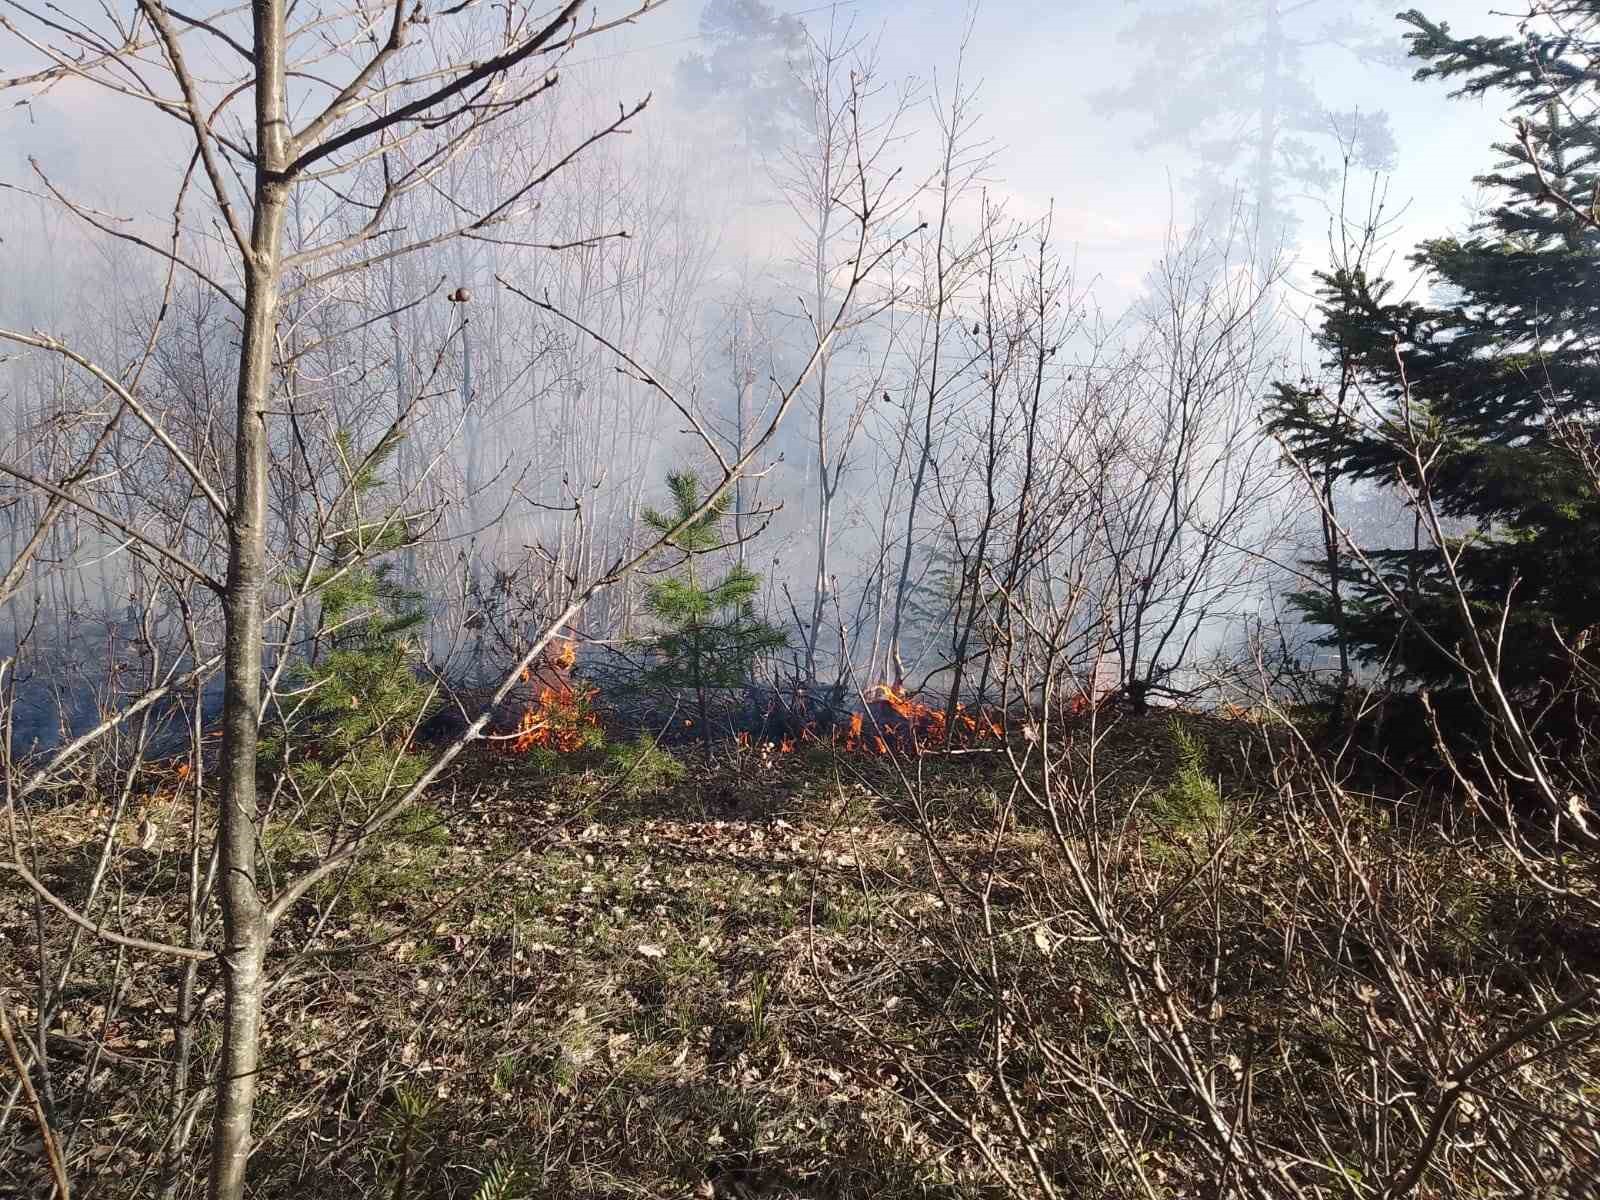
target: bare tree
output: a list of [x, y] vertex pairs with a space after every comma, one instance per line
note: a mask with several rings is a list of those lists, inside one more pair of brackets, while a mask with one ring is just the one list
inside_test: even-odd
[[[218, 485], [168, 433], [160, 415], [139, 398], [139, 376], [102, 368], [56, 337], [17, 330], [0, 331], [7, 341], [62, 356], [120, 399], [113, 426], [125, 412], [142, 422], [226, 525], [227, 573], [221, 578], [129, 529], [130, 536], [185, 568], [220, 598], [226, 624], [217, 867], [224, 924], [222, 963], [227, 1012], [216, 1093], [210, 1195], [242, 1196], [258, 1067], [264, 961], [272, 923], [291, 891], [271, 910], [257, 882], [259, 825], [255, 764], [261, 712], [272, 430], [284, 303], [339, 276], [418, 250], [424, 243], [390, 233], [385, 219], [400, 197], [431, 184], [488, 129], [556, 85], [556, 76], [540, 64], [614, 21], [580, 25], [581, 2], [541, 13], [534, 5], [512, 10], [478, 55], [438, 53], [440, 35], [420, 39], [430, 15], [395, 4], [386, 13], [357, 9], [297, 26], [285, 0], [255, 4], [245, 27], [230, 10], [199, 18], [142, 0], [127, 18], [109, 13], [98, 31], [64, 24], [18, 3], [4, 24], [15, 45], [37, 55], [38, 68], [6, 81], [11, 89], [47, 87], [68, 79], [94, 84], [182, 124], [192, 138], [191, 164], [173, 208], [174, 229], [182, 225], [195, 173], [203, 180], [224, 236], [216, 252], [232, 262], [226, 274], [195, 258], [177, 235], [160, 253], [176, 270], [227, 299], [240, 321], [230, 489]], [[314, 226], [304, 243], [285, 237], [289, 214], [303, 195], [337, 195], [343, 180], [369, 191], [366, 219], [350, 232], [325, 240]], [[503, 223], [582, 147], [625, 127], [642, 103], [540, 167], [427, 243]], [[44, 534], [68, 502], [84, 505], [70, 476], [48, 487], [55, 499], [38, 526]], [[57, 191], [41, 173], [43, 185], [89, 226], [139, 242]], [[192, 68], [198, 57], [214, 53], [242, 69], [218, 83]], [[307, 54], [323, 58], [326, 37], [346, 70], [342, 79], [300, 66]], [[291, 78], [318, 81], [307, 104], [291, 100]], [[485, 36], [468, 13], [456, 22], [475, 41]], [[26, 546], [9, 573], [25, 569], [35, 550]], [[630, 20], [655, 6], [646, 1], [616, 20]], [[247, 123], [234, 120], [235, 105], [246, 106]], [[379, 164], [380, 180], [361, 168]]]
[[1285, 485], [1255, 416], [1274, 361], [1273, 270], [1251, 258], [1238, 217], [1217, 237], [1201, 225], [1183, 235], [1173, 230], [1145, 298], [1136, 306], [1134, 339], [1119, 368], [1129, 379], [1125, 410], [1095, 454], [1117, 477], [1099, 515], [1100, 536], [1111, 564], [1110, 639], [1118, 657], [1123, 690], [1138, 711], [1152, 692], [1171, 691], [1174, 673], [1204, 638], [1217, 636], [1219, 622], [1249, 600], [1270, 546], [1281, 536], [1282, 514], [1274, 514], [1268, 502]]
[[[841, 258], [849, 253], [854, 234], [847, 214], [854, 201], [839, 205], [845, 189], [854, 186], [852, 158], [856, 144], [869, 140], [872, 170], [890, 177], [889, 156], [903, 136], [901, 122], [914, 97], [908, 89], [889, 96], [869, 129], [853, 128], [852, 93], [859, 92], [870, 97], [887, 90], [876, 64], [876, 48], [834, 13], [820, 38], [807, 31], [804, 60], [792, 66], [807, 107], [796, 146], [784, 153], [776, 175], [777, 187], [802, 226], [797, 254], [809, 288], [803, 303], [807, 339], [815, 345], [823, 335], [822, 316], [832, 310], [841, 285]], [[872, 354], [859, 337], [833, 345], [820, 357], [808, 401], [814, 462], [813, 567], [809, 608], [800, 633], [803, 644], [802, 676], [808, 685], [817, 684], [819, 647], [834, 591], [831, 556], [837, 536], [837, 508], [841, 490], [851, 466], [851, 457], [871, 404], [882, 391], [883, 355], [854, 379], [834, 364], [848, 347]], [[861, 297], [858, 310], [848, 315], [852, 331], [886, 312], [893, 318], [894, 291], [883, 297]], [[879, 243], [898, 214], [883, 212], [871, 238]]]
[[[559, 558], [559, 581], [519, 656], [461, 735], [412, 783], [385, 783], [371, 802], [315, 834], [313, 863], [289, 872], [261, 844], [264, 825], [308, 803], [281, 777], [263, 794], [257, 766], [263, 711], [291, 713], [304, 701], [289, 668], [323, 632], [308, 615], [319, 591], [360, 566], [363, 545], [416, 544], [438, 528], [441, 513], [421, 491], [446, 460], [442, 440], [412, 466], [394, 501], [364, 512], [360, 482], [432, 405], [454, 365], [462, 385], [442, 427], [459, 428], [475, 402], [472, 288], [456, 283], [434, 344], [410, 369], [385, 361], [383, 324], [425, 298], [388, 295], [394, 277], [359, 288], [405, 257], [459, 239], [520, 241], [554, 252], [558, 240], [518, 237], [543, 187], [603, 140], [630, 127], [643, 100], [499, 173], [493, 194], [451, 197], [449, 218], [425, 228], [393, 222], [411, 199], [447, 185], [452, 171], [559, 82], [547, 65], [582, 39], [648, 13], [658, 0], [598, 20], [577, 0], [550, 11], [517, 5], [488, 22], [461, 7], [441, 15], [395, 7], [299, 17], [284, 0], [197, 18], [143, 0], [127, 22], [109, 13], [97, 34], [15, 5], [5, 29], [43, 65], [6, 83], [18, 89], [81, 79], [175, 119], [192, 143], [166, 240], [129, 232], [41, 180], [41, 186], [90, 228], [150, 250], [164, 266], [166, 292], [133, 368], [109, 367], [53, 333], [0, 330], [5, 341], [51, 355], [111, 407], [89, 406], [77, 452], [8, 473], [45, 501], [7, 576], [25, 576], [68, 511], [152, 570], [153, 588], [170, 595], [190, 652], [172, 663], [154, 655], [138, 695], [12, 778], [10, 813], [53, 785], [88, 751], [222, 669], [221, 745], [212, 776], [200, 738], [202, 696], [192, 719], [188, 940], [166, 941], [123, 931], [94, 891], [69, 903], [32, 870], [15, 818], [4, 869], [32, 890], [38, 909], [131, 953], [162, 955], [185, 966], [177, 1007], [192, 1012], [196, 968], [216, 967], [223, 985], [222, 1043], [211, 1088], [173, 1098], [174, 1147], [203, 1102], [213, 1109], [208, 1194], [237, 1198], [246, 1186], [273, 932], [318, 887], [373, 851], [382, 833], [435, 782], [540, 654], [598, 596], [626, 579], [681, 530], [617, 547], [589, 537], [581, 503], [568, 513], [583, 553]], [[768, 449], [798, 393], [855, 311], [857, 295], [898, 244], [876, 240], [895, 193], [870, 162], [858, 90], [844, 101], [854, 149], [837, 201], [857, 233], [829, 310], [816, 315], [816, 346], [777, 395], [769, 422], [732, 455], [710, 434], [690, 401], [623, 344], [639, 327], [572, 314], [503, 276], [497, 282], [572, 336], [570, 346], [607, 354], [640, 394], [686, 418], [714, 472], [696, 520]], [[144, 374], [178, 290], [214, 295], [240, 330], [237, 348], [212, 379], [195, 381], [194, 404], [169, 411]], [[136, 425], [147, 453], [115, 462], [109, 495], [106, 471], [124, 425]], [[219, 434], [207, 409], [218, 385], [234, 387], [234, 405]], [[214, 55], [239, 71], [219, 81], [190, 68], [200, 55]], [[216, 237], [188, 233], [196, 204], [213, 218]], [[358, 373], [363, 344], [383, 368], [369, 379]], [[610, 230], [577, 239], [578, 253], [609, 241]], [[344, 436], [350, 423], [371, 431], [364, 443]], [[201, 915], [216, 900], [220, 934]], [[165, 1187], [170, 1192], [177, 1160], [169, 1155]]]
[[1072, 501], [1051, 494], [1052, 467], [1080, 451], [1079, 438], [1050, 439], [1049, 424], [1073, 404], [1074, 369], [1062, 350], [1072, 350], [1082, 329], [1083, 303], [1052, 245], [1051, 217], [1026, 230], [994, 211], [986, 197], [980, 226], [983, 242], [971, 313], [971, 333], [961, 332], [972, 347], [972, 401], [969, 411], [955, 414], [969, 452], [939, 466], [935, 483], [949, 536], [944, 552], [954, 566], [955, 588], [949, 616], [947, 722], [952, 721], [976, 669], [976, 703], [990, 698], [992, 634], [1001, 621], [995, 606], [1030, 588], [1046, 565], [1053, 521]]
[[960, 343], [959, 307], [968, 283], [981, 264], [982, 235], [962, 233], [963, 206], [991, 163], [991, 150], [976, 135], [976, 91], [964, 77], [960, 59], [947, 94], [937, 89], [929, 102], [940, 125], [940, 158], [934, 177], [927, 189], [936, 209], [918, 246], [921, 277], [913, 301], [920, 318], [908, 336], [907, 365], [896, 458], [905, 462], [904, 534], [896, 548], [900, 562], [885, 574], [893, 593], [887, 612], [888, 631], [883, 643], [882, 678], [899, 681], [906, 675], [901, 640], [906, 633], [921, 536], [925, 494], [939, 454], [940, 423], [948, 414], [952, 389], [964, 381], [970, 350]]
[[[1554, 764], [1521, 757], [1492, 685], [1493, 627], [1478, 630], [1488, 653], [1463, 662], [1503, 740], [1477, 763], [1451, 762], [1470, 811], [1409, 813], [1406, 802], [1359, 793], [1339, 781], [1345, 765], [1330, 759], [1261, 692], [1270, 721], [1243, 729], [1191, 711], [1157, 731], [1149, 723], [1084, 703], [1076, 661], [1099, 596], [1090, 571], [1051, 589], [1012, 592], [989, 637], [1008, 648], [1000, 686], [1023, 720], [1004, 790], [967, 813], [971, 838], [952, 837], [952, 814], [922, 771], [901, 776], [905, 801], [921, 829], [925, 873], [888, 876], [938, 899], [921, 919], [885, 903], [872, 946], [890, 966], [876, 991], [844, 998], [818, 973], [838, 1012], [910, 1085], [929, 1121], [967, 1140], [995, 1190], [1013, 1196], [1088, 1194], [1153, 1198], [1177, 1189], [1256, 1197], [1394, 1197], [1474, 1190], [1493, 1196], [1583, 1192], [1600, 1158], [1600, 1110], [1581, 1082], [1593, 1072], [1600, 992], [1583, 934], [1598, 918], [1582, 798], [1556, 816], [1530, 821], [1524, 794]], [[927, 998], [918, 1036], [886, 1038], [864, 1017], [883, 996]], [[1143, 769], [1129, 750], [1162, 740], [1172, 756], [1161, 770]], [[1524, 939], [1537, 927], [1553, 940], [1531, 954]], [[876, 902], [876, 880], [862, 875], [866, 903]], [[1579, 670], [1573, 687], [1593, 688], [1593, 671]], [[1538, 914], [1513, 898], [1535, 894]], [[902, 953], [908, 931], [920, 952]]]

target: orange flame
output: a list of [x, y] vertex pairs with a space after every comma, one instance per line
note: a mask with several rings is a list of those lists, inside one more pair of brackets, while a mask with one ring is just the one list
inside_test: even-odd
[[780, 740], [756, 742], [748, 730], [735, 735], [738, 746], [747, 749], [758, 745], [763, 754], [793, 754], [801, 743], [830, 744], [842, 750], [886, 756], [894, 753], [915, 755], [931, 750], [973, 746], [987, 742], [1003, 742], [1006, 735], [1002, 715], [988, 711], [971, 712], [961, 703], [949, 711], [920, 702], [898, 685], [883, 683], [865, 690], [868, 712], [851, 714], [846, 721], [827, 730], [809, 722], [781, 735]]
[[576, 662], [576, 644], [570, 639], [556, 639], [546, 649], [539, 664], [524, 668], [520, 675], [523, 683], [544, 683], [537, 697], [526, 705], [511, 736], [498, 744], [503, 754], [524, 754], [539, 747], [570, 754], [590, 743], [599, 727], [598, 717], [589, 706], [593, 690], [574, 686], [567, 675]]
[[587, 695], [574, 690], [563, 694], [549, 688], [543, 688], [536, 703], [530, 703], [521, 715], [513, 737], [502, 743], [504, 754], [524, 754], [537, 747], [544, 747], [560, 753], [570, 753], [584, 747], [598, 727], [598, 717], [587, 707]]
[[567, 638], [556, 638], [547, 647], [545, 653], [546, 659], [552, 667], [562, 672], [568, 672], [576, 665], [577, 645], [575, 640]]
[[[962, 746], [1004, 739], [1004, 727], [994, 714], [981, 712], [975, 715], [959, 704], [955, 707], [953, 721], [945, 710], [917, 701], [902, 688], [888, 683], [869, 687], [864, 695], [873, 712], [851, 714], [847, 722], [833, 730], [831, 737], [819, 736], [811, 725], [802, 730], [801, 737], [830, 742], [846, 751], [888, 755], [894, 752], [911, 753], [954, 745]], [[793, 744], [786, 738], [785, 751]]]

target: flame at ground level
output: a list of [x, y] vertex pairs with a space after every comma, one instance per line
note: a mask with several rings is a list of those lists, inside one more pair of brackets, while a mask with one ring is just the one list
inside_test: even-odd
[[575, 689], [562, 693], [548, 687], [541, 690], [536, 700], [526, 706], [515, 729], [508, 739], [500, 744], [502, 754], [525, 754], [536, 748], [544, 748], [561, 753], [570, 753], [591, 745], [599, 729], [598, 717], [589, 706], [589, 694]]
[[846, 721], [825, 730], [812, 721], [800, 726], [797, 732], [757, 743], [748, 731], [737, 734], [738, 744], [746, 748], [759, 744], [765, 751], [786, 754], [794, 752], [800, 744], [833, 745], [845, 751], [879, 755], [965, 747], [1004, 740], [1002, 721], [988, 713], [974, 714], [958, 703], [951, 713], [916, 700], [899, 687], [881, 683], [864, 692], [868, 711], [852, 713]]
[[555, 639], [545, 650], [539, 661], [523, 670], [521, 677], [523, 684], [541, 684], [538, 694], [526, 703], [515, 728], [498, 742], [497, 748], [504, 754], [519, 755], [541, 748], [560, 753], [570, 753], [596, 743], [600, 730], [599, 719], [592, 706], [593, 689], [573, 684], [570, 673], [576, 662], [576, 643], [570, 639]]

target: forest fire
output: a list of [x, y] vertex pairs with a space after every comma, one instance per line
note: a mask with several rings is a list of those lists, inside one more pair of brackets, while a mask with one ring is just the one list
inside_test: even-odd
[[541, 660], [522, 671], [522, 684], [539, 686], [538, 694], [527, 700], [514, 728], [497, 743], [500, 753], [520, 756], [539, 748], [561, 754], [571, 753], [594, 743], [599, 735], [599, 721], [591, 705], [593, 689], [573, 683], [570, 673], [576, 662], [576, 644], [569, 639], [557, 639], [547, 648]]
[[858, 727], [859, 718], [851, 720], [851, 737], [846, 739], [846, 749], [852, 739], [860, 747], [876, 753], [887, 753], [890, 747], [903, 752], [962, 747], [1003, 738], [1003, 730], [998, 721], [988, 714], [973, 715], [960, 703], [951, 712], [922, 703], [894, 684], [881, 684], [867, 691], [868, 709], [874, 719], [870, 735]]
[[1003, 740], [1004, 732], [1001, 723], [990, 714], [973, 715], [963, 704], [955, 707], [952, 721], [945, 710], [925, 704], [894, 685], [881, 684], [865, 691], [866, 711], [853, 713], [830, 729], [810, 720], [792, 731], [767, 739], [753, 739], [749, 732], [738, 733], [737, 740], [744, 749], [759, 746], [765, 753], [792, 754], [803, 744], [831, 745], [847, 752], [883, 756], [894, 753], [915, 754], [931, 750], [959, 748]]
[[[756, 747], [764, 754], [793, 754], [797, 749], [799, 744], [794, 737], [785, 735], [776, 740], [769, 739], [758, 741], [754, 740], [749, 731], [739, 731], [736, 736], [736, 742], [743, 749], [748, 750]], [[801, 734], [805, 741], [821, 740]]]

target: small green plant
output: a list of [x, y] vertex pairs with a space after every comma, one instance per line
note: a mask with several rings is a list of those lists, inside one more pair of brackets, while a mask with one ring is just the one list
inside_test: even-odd
[[715, 1021], [714, 1012], [720, 1009], [721, 990], [717, 986], [718, 964], [709, 952], [686, 942], [677, 942], [668, 949], [666, 955], [653, 963], [654, 986], [650, 989], [657, 997], [657, 1018], [662, 1028], [670, 1031], [673, 1038], [680, 1041], [693, 1038], [701, 1028]]
[[515, 1197], [527, 1195], [522, 1171], [513, 1158], [506, 1156], [498, 1157], [481, 1178], [479, 1186], [473, 1194], [473, 1200], [511, 1200]]
[[431, 882], [434, 870], [443, 862], [450, 837], [440, 812], [431, 805], [417, 804], [401, 812], [384, 830], [381, 841], [390, 851], [379, 860], [371, 854], [356, 859], [347, 870], [318, 883], [309, 895], [321, 905], [339, 897], [350, 915], [370, 915], [391, 901], [402, 903], [423, 894]]
[[647, 592], [646, 603], [663, 631], [648, 643], [656, 660], [639, 681], [646, 688], [688, 688], [693, 691], [699, 733], [706, 751], [710, 750], [709, 689], [743, 686], [757, 657], [782, 649], [788, 642], [783, 632], [755, 616], [754, 602], [761, 579], [742, 565], [735, 565], [713, 583], [703, 579], [697, 560], [722, 548], [726, 542], [722, 526], [728, 514], [729, 496], [723, 496], [698, 517], [693, 516], [703, 505], [700, 481], [688, 472], [673, 472], [667, 478], [673, 504], [670, 510], [644, 509], [644, 522], [659, 534], [671, 534], [668, 544], [682, 554], [681, 573], [654, 581]]
[[428, 1124], [433, 1115], [433, 1100], [425, 1093], [402, 1084], [395, 1092], [395, 1108], [389, 1112], [389, 1120], [394, 1128], [397, 1141], [394, 1159], [394, 1184], [390, 1194], [397, 1200], [403, 1200], [408, 1194], [417, 1145], [425, 1137]]
[[1447, 875], [1440, 880], [1435, 894], [1439, 904], [1435, 938], [1438, 949], [1459, 967], [1467, 964], [1488, 945], [1497, 940], [1486, 935], [1490, 911], [1490, 895], [1482, 882], [1465, 876]]
[[537, 774], [550, 774], [556, 772], [563, 764], [562, 756], [555, 750], [546, 746], [535, 746], [523, 756], [523, 765]]
[[523, 1056], [520, 1052], [499, 1056], [491, 1080], [491, 1088], [498, 1095], [506, 1095], [510, 1093], [517, 1079], [524, 1069]]
[[835, 893], [825, 893], [818, 896], [816, 904], [816, 913], [819, 925], [831, 933], [846, 935], [852, 932], [856, 927], [870, 919], [872, 910], [869, 900], [854, 889], [842, 889]]
[[768, 1017], [769, 975], [764, 971], [760, 971], [752, 978], [748, 1003], [750, 1018], [750, 1038], [752, 1045], [764, 1046], [769, 1035]]
[[660, 748], [649, 735], [641, 735], [632, 742], [613, 745], [606, 749], [606, 757], [611, 776], [617, 780], [622, 793], [632, 798], [665, 790], [681, 781], [687, 772], [684, 764], [669, 752]]
[[589, 1012], [586, 1006], [579, 1006], [568, 1013], [557, 1032], [554, 1059], [552, 1066], [553, 1081], [558, 1090], [569, 1091], [574, 1087], [585, 1066], [595, 1058], [601, 1036], [601, 1022]]
[[1188, 836], [1202, 835], [1220, 829], [1223, 807], [1220, 792], [1215, 781], [1207, 772], [1204, 746], [1174, 717], [1167, 726], [1178, 753], [1178, 760], [1172, 781], [1150, 801], [1150, 812], [1162, 823], [1178, 834]]
[[388, 436], [364, 456], [353, 453], [347, 435], [336, 436], [336, 450], [349, 471], [338, 521], [343, 531], [331, 543], [330, 563], [311, 572], [320, 607], [309, 660], [293, 672], [297, 702], [283, 707], [262, 741], [260, 763], [269, 776], [288, 784], [300, 807], [314, 816], [347, 824], [362, 820], [379, 800], [405, 791], [425, 772], [427, 761], [408, 750], [409, 736], [430, 705], [430, 691], [413, 670], [418, 650], [412, 634], [424, 619], [420, 596], [392, 579], [392, 564], [374, 561], [408, 543], [405, 517], [377, 502], [380, 468], [398, 446], [398, 436]]

